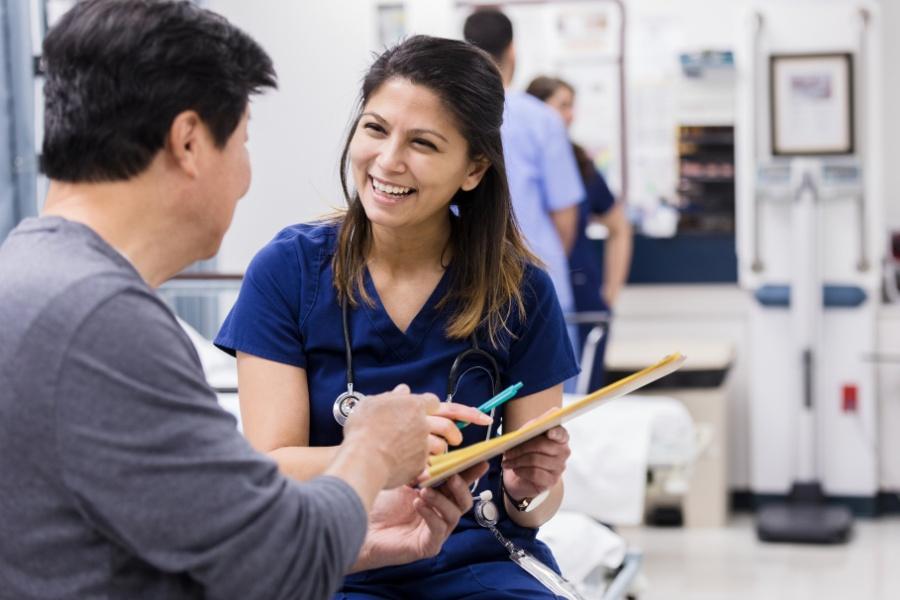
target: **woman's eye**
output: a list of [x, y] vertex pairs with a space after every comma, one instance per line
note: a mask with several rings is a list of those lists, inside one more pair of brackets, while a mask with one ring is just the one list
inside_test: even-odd
[[427, 140], [419, 138], [413, 140], [414, 144], [433, 150], [437, 150], [437, 147], [431, 142]]
[[375, 122], [370, 122], [363, 125], [364, 128], [374, 132], [383, 134], [385, 131], [383, 127]]

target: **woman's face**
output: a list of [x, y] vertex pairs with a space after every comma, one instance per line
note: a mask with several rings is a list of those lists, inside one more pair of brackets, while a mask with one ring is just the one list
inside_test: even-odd
[[547, 98], [546, 103], [556, 110], [561, 116], [567, 128], [570, 127], [574, 117], [574, 95], [571, 89], [564, 86], [559, 86], [551, 96]]
[[415, 227], [446, 220], [449, 202], [460, 188], [469, 191], [477, 186], [488, 166], [484, 161], [474, 161], [469, 158], [468, 144], [437, 95], [428, 88], [401, 78], [388, 79], [370, 96], [350, 143], [350, 161], [353, 178], [368, 219], [374, 224], [391, 228]]

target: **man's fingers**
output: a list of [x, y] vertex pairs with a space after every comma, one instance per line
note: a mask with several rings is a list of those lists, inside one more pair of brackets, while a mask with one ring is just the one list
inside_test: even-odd
[[421, 516], [427, 527], [430, 533], [430, 539], [425, 553], [429, 556], [433, 556], [438, 553], [451, 530], [455, 527], [455, 523], [451, 525], [435, 511], [429, 503], [421, 497], [414, 499], [413, 506], [414, 510]]
[[407, 384], [401, 384], [403, 383], [399, 384], [393, 389], [393, 393], [404, 394], [409, 394], [411, 390]]
[[448, 451], [448, 443], [443, 437], [431, 434], [428, 437], [428, 450], [430, 455], [441, 455]]
[[430, 393], [420, 394], [425, 410], [426, 414], [431, 415], [436, 414], [440, 407], [441, 403], [437, 396]]
[[452, 501], [460, 512], [462, 514], [468, 511], [472, 505], [472, 497], [468, 486], [462, 477], [457, 474], [448, 479], [438, 490]]
[[448, 530], [452, 530], [455, 526], [463, 512], [452, 500], [442, 493], [432, 488], [421, 491], [421, 497], [425, 502], [425, 506], [431, 510], [440, 518], [444, 525]]
[[462, 440], [462, 433], [452, 420], [440, 416], [433, 415], [428, 417], [428, 425], [430, 433], [446, 440], [449, 445], [457, 446]]

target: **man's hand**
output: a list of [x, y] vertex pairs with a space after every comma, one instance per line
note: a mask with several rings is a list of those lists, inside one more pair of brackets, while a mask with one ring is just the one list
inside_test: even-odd
[[411, 394], [408, 386], [400, 384], [393, 391], [366, 398], [356, 406], [344, 427], [345, 439], [342, 446], [358, 446], [364, 449], [368, 465], [373, 469], [384, 469], [386, 477], [385, 489], [393, 488], [413, 481], [426, 466], [430, 427], [428, 416], [438, 412], [440, 401], [432, 394]]
[[353, 572], [386, 566], [403, 564], [436, 555], [455, 528], [461, 516], [471, 509], [473, 500], [468, 486], [487, 471], [488, 463], [482, 463], [451, 477], [439, 487], [419, 490], [408, 487], [403, 487], [382, 492], [376, 497], [370, 516], [369, 531], [357, 562], [351, 570]]

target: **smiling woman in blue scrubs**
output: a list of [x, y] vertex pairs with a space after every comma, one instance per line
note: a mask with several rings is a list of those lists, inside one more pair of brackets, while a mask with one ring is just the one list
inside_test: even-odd
[[[487, 427], [512, 431], [562, 402], [562, 382], [578, 372], [563, 318], [550, 278], [526, 249], [512, 214], [500, 135], [504, 98], [501, 78], [489, 56], [463, 42], [416, 36], [383, 53], [364, 79], [360, 111], [342, 156], [342, 176], [349, 209], [337, 219], [286, 228], [253, 259], [236, 303], [215, 343], [238, 357], [240, 397], [244, 431], [253, 445], [274, 457], [284, 472], [301, 479], [318, 475], [343, 435], [333, 413], [334, 400], [348, 388], [348, 367], [341, 305], [345, 302], [354, 391], [373, 394], [400, 384], [446, 397], [451, 367], [456, 357], [477, 345], [497, 361], [500, 381], [494, 381], [484, 358], [465, 362], [443, 417], [473, 419], [460, 405], [478, 406], [500, 388], [522, 380], [520, 396], [495, 412], [493, 424], [476, 424], [461, 431], [444, 426], [448, 419], [435, 417], [433, 452], [486, 439]], [[381, 493], [371, 516], [368, 547], [338, 598], [549, 598], [556, 597], [510, 559], [504, 547], [468, 513], [459, 520], [422, 492], [406, 488]], [[563, 495], [561, 476], [569, 453], [566, 430], [558, 427], [493, 461], [475, 491], [491, 490], [500, 501], [500, 532], [556, 569], [551, 552], [535, 538], [536, 529], [556, 512]], [[432, 509], [454, 527], [436, 543], [425, 532], [435, 519]], [[458, 482], [443, 494], [462, 510], [471, 506], [471, 498]], [[549, 489], [549, 496], [533, 511], [519, 511], [523, 503]]]

